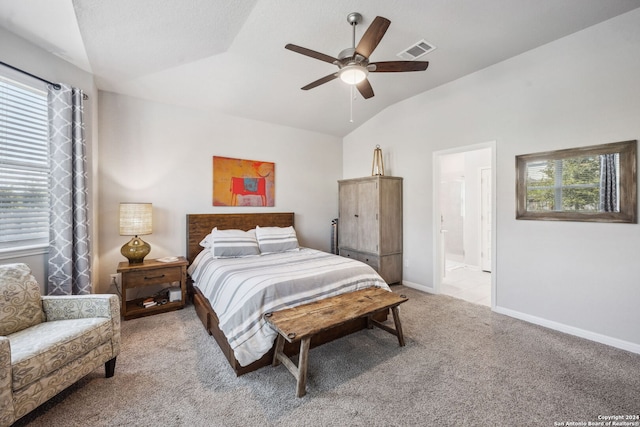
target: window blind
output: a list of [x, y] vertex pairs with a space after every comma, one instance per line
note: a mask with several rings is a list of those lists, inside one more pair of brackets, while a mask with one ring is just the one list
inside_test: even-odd
[[46, 92], [38, 87], [34, 87], [0, 76], [0, 250], [11, 250], [26, 247], [47, 245], [49, 238], [49, 207], [48, 180], [49, 172], [47, 98]]

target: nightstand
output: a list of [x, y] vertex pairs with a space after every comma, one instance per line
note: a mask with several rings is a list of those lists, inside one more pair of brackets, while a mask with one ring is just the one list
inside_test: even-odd
[[[119, 263], [117, 272], [121, 274], [122, 308], [122, 316], [126, 320], [159, 313], [183, 308], [185, 303], [186, 295], [186, 273], [188, 262], [184, 257], [178, 257], [178, 261], [166, 262], [162, 262], [155, 259], [147, 260], [139, 264], [131, 264], [126, 261]], [[160, 285], [165, 284], [168, 288], [173, 282], [178, 282], [181, 290], [181, 300], [145, 308], [141, 303], [148, 297], [152, 295], [150, 293], [145, 297], [127, 301], [127, 292], [134, 288], [145, 287], [153, 285]]]

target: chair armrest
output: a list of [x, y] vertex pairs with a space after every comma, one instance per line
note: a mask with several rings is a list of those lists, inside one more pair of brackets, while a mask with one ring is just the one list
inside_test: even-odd
[[0, 425], [11, 425], [15, 420], [14, 413], [12, 382], [11, 352], [9, 338], [0, 335]]
[[46, 321], [50, 321], [74, 319], [97, 317], [116, 318], [120, 319], [120, 309], [119, 300], [116, 295], [108, 294], [92, 294], [88, 295], [60, 296], [42, 296], [42, 301], [43, 309], [45, 313]]

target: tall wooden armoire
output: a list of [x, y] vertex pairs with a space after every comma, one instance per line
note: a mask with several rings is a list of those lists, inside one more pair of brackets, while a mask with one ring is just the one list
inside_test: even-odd
[[403, 263], [402, 259], [403, 247], [402, 206], [402, 178], [387, 176], [373, 176], [369, 177], [344, 180], [339, 180], [339, 214], [338, 239], [339, 255], [352, 258], [369, 264], [379, 273], [388, 284], [402, 283], [402, 275]]

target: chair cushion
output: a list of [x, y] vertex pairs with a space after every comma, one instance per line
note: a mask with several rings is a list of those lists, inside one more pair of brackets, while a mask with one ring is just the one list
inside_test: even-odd
[[113, 334], [111, 318], [84, 318], [44, 322], [8, 336], [11, 348], [11, 359], [13, 374], [13, 389], [17, 390], [41, 378], [94, 349], [101, 344], [110, 340]]
[[10, 264], [0, 265], [0, 336], [6, 336], [24, 329], [38, 324], [44, 321], [44, 313], [43, 313], [39, 286], [32, 274], [30, 269], [26, 264], [20, 263], [15, 264]]

